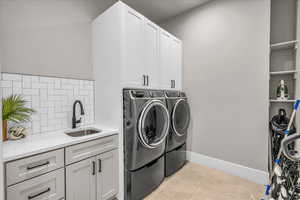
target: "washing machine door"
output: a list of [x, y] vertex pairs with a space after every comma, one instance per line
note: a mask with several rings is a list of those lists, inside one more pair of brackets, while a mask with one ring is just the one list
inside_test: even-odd
[[179, 99], [175, 104], [173, 108], [171, 122], [172, 120], [172, 127], [176, 135], [180, 136], [180, 137], [185, 135], [189, 126], [190, 120], [190, 108], [188, 103], [186, 99]]
[[167, 135], [169, 131], [170, 119], [170, 117], [168, 111], [166, 107], [161, 101], [157, 100], [149, 100], [151, 101], [147, 102], [143, 109], [139, 118], [138, 129], [139, 134], [139, 138], [141, 142], [145, 147], [150, 148], [155, 148], [159, 146], [164, 142]]

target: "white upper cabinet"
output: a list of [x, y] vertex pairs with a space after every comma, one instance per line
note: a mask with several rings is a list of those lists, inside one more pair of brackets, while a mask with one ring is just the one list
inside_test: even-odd
[[[101, 77], [100, 73], [106, 73], [107, 77], [110, 77], [112, 83], [120, 82], [122, 88], [138, 88], [161, 89], [174, 89], [181, 90], [181, 41], [165, 31], [142, 15], [125, 4], [120, 1], [94, 20], [93, 25], [93, 48], [95, 75], [97, 77]], [[111, 41], [110, 44], [106, 41]]]
[[177, 89], [181, 89], [182, 66], [182, 45], [181, 41], [173, 37], [171, 37], [171, 57], [171, 68], [170, 72], [171, 84], [171, 88]]
[[131, 87], [138, 87], [146, 85], [145, 75], [145, 71], [144, 50], [145, 52], [144, 43], [144, 23], [143, 16], [136, 12], [132, 9], [126, 6], [124, 9], [124, 42], [124, 61], [123, 76], [123, 80], [126, 86]]
[[182, 68], [182, 64], [181, 60], [182, 56], [182, 46], [181, 41], [175, 38], [175, 37], [163, 30], [161, 30], [160, 33], [160, 52], [159, 61], [161, 74], [160, 78], [160, 82], [164, 89], [176, 89], [180, 90], [181, 88], [181, 78], [182, 74], [181, 72]]
[[160, 28], [148, 19], [145, 19], [144, 28], [144, 50], [145, 56], [144, 54], [145, 59], [144, 61], [146, 69], [146, 85], [151, 88], [159, 88], [160, 86], [160, 78], [159, 57], [159, 34]]
[[160, 82], [163, 88], [170, 88], [171, 86], [171, 78], [172, 80], [170, 73], [172, 73], [171, 70], [172, 66], [171, 57], [171, 52], [170, 54], [171, 48], [171, 35], [166, 32], [162, 30], [160, 32], [160, 47], [159, 64], [161, 73], [160, 78]]

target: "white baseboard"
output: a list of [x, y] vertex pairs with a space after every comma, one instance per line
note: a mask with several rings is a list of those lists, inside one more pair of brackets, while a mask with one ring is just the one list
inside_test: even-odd
[[196, 163], [215, 169], [237, 176], [259, 184], [268, 184], [268, 173], [264, 171], [259, 170], [247, 167], [237, 164], [210, 157], [193, 152], [187, 152], [187, 159], [188, 161]]

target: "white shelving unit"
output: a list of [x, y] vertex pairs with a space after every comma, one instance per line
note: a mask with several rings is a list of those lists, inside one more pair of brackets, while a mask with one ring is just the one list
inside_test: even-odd
[[[269, 66], [270, 82], [269, 98], [270, 100], [270, 119], [277, 113], [278, 109], [282, 108], [286, 109], [289, 116], [292, 110], [292, 103], [295, 102], [297, 88], [296, 79], [299, 74], [297, 66], [297, 48], [299, 41], [297, 35], [297, 19], [298, 11], [297, 13], [298, 0], [289, 0], [285, 1], [277, 0], [271, 0], [271, 25], [270, 48], [270, 68]], [[276, 93], [280, 80], [284, 80], [287, 84], [289, 91], [289, 96], [288, 100], [277, 100]]]
[[[298, 65], [297, 63], [299, 55], [298, 47], [299, 39], [299, 12], [299, 0], [271, 0], [271, 19], [270, 52], [270, 58], [269, 75], [270, 79], [269, 84], [269, 119], [271, 120], [273, 116], [277, 114], [279, 109], [285, 109], [289, 118], [293, 109], [293, 105], [297, 97], [297, 93], [299, 94], [300, 89], [297, 85], [297, 81], [300, 77], [297, 77], [300, 75]], [[285, 80], [288, 87], [289, 97], [287, 100], [277, 100], [276, 90], [281, 80]], [[299, 124], [296, 122], [296, 128], [299, 128]], [[269, 164], [273, 162], [270, 159]]]

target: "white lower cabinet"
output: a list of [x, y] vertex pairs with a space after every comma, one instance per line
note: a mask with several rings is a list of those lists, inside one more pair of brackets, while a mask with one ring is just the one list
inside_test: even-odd
[[118, 189], [118, 154], [117, 149], [109, 152], [98, 155], [71, 165], [66, 167], [66, 200], [108, 200], [112, 199], [117, 195]]
[[5, 168], [7, 180], [6, 185], [6, 200], [95, 200], [114, 200], [118, 192], [118, 136], [113, 135], [83, 143], [77, 144], [60, 149], [36, 155], [5, 163]]
[[96, 140], [91, 141], [89, 142], [78, 144], [68, 147], [65, 148], [66, 164], [67, 165], [89, 158], [93, 156], [96, 156], [102, 153], [110, 151], [117, 148], [118, 144], [118, 137], [116, 136], [109, 136], [111, 137], [106, 137]]
[[65, 189], [64, 173], [64, 169], [60, 169], [49, 173], [23, 182], [9, 187], [7, 189], [7, 200], [59, 200], [63, 200], [65, 197]]
[[24, 158], [16, 161], [8, 162], [6, 165], [6, 182], [8, 186], [12, 185], [31, 178], [50, 172], [57, 169], [65, 167], [64, 166], [64, 150], [62, 149], [58, 149], [60, 150], [57, 150], [42, 154], [34, 156], [28, 158]]
[[97, 181], [97, 200], [109, 200], [116, 196], [118, 191], [118, 152], [119, 151], [116, 150], [102, 154], [97, 157], [98, 166]]
[[95, 177], [96, 173], [96, 166], [95, 159], [94, 157], [71, 165], [66, 167], [66, 199], [71, 200], [96, 200], [96, 181]]

